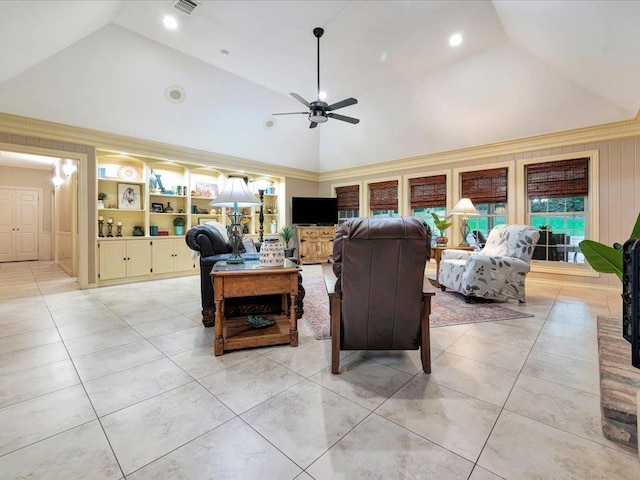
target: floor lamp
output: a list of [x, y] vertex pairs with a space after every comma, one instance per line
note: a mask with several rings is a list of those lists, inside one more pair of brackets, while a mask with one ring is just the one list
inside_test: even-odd
[[222, 191], [214, 200], [209, 203], [210, 206], [233, 208], [233, 212], [228, 215], [231, 220], [231, 225], [229, 231], [229, 235], [232, 248], [232, 254], [226, 261], [230, 264], [244, 263], [244, 259], [239, 253], [239, 247], [242, 240], [242, 220], [244, 216], [239, 210], [239, 207], [250, 207], [260, 205], [255, 196], [248, 188], [246, 178], [241, 176], [229, 176]]
[[257, 191], [258, 191], [260, 203], [259, 218], [259, 236], [258, 241], [263, 243], [264, 237], [264, 207], [263, 209], [264, 194], [265, 190], [273, 183], [269, 180], [265, 179], [257, 179], [253, 181], [252, 180], [252, 184]]
[[474, 206], [472, 202], [469, 198], [461, 198], [450, 213], [453, 215], [461, 216], [461, 223], [460, 227], [462, 238], [459, 246], [464, 247], [469, 247], [470, 245], [467, 240], [470, 230], [470, 228], [468, 224], [470, 216], [479, 216], [480, 214]]

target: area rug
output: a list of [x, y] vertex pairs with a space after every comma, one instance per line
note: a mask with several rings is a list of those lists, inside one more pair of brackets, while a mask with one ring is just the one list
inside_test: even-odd
[[[430, 316], [430, 327], [437, 327], [452, 325], [532, 317], [533, 315], [504, 307], [497, 303], [465, 303], [463, 295], [452, 292], [443, 292], [439, 290], [432, 299], [432, 310]], [[323, 277], [310, 277], [303, 278], [303, 285], [305, 290], [303, 319], [312, 332], [315, 338], [320, 340], [330, 338], [329, 331], [329, 303]]]

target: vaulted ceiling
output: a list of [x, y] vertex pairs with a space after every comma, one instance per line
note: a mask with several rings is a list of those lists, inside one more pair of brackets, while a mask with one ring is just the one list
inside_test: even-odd
[[[292, 167], [320, 172], [634, 118], [640, 107], [640, 1], [201, 1], [190, 16], [175, 9], [172, 1], [45, 1], [0, 1], [0, 111]], [[273, 112], [297, 112], [306, 109], [288, 94], [294, 91], [308, 100], [316, 99], [316, 40], [311, 31], [319, 26], [326, 30], [321, 42], [321, 85], [331, 103], [353, 96], [359, 102], [338, 112], [362, 119], [358, 126], [332, 120], [312, 130], [305, 115], [271, 116]], [[164, 96], [168, 86], [184, 89], [184, 102], [174, 104]], [[161, 21], [165, 15], [173, 15], [179, 24], [177, 30], [167, 30]], [[449, 46], [448, 38], [459, 32], [465, 41], [457, 48]]]

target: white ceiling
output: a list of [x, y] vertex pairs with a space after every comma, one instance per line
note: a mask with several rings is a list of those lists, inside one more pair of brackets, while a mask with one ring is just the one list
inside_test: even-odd
[[[640, 106], [640, 2], [604, 1], [203, 1], [190, 17], [172, 8], [172, 1], [90, 1], [0, 1], [0, 111], [80, 126], [313, 171], [325, 171], [633, 118]], [[312, 101], [316, 93], [316, 40], [311, 32], [317, 25], [326, 29], [321, 42], [321, 85], [331, 103], [353, 96], [360, 102], [338, 112], [362, 119], [358, 126], [332, 120], [311, 131], [304, 115], [280, 116], [274, 129], [266, 129], [263, 122], [274, 112], [302, 111], [306, 108], [287, 94], [293, 91]], [[184, 87], [187, 100], [179, 105], [167, 102], [163, 93], [170, 84]], [[169, 31], [161, 23], [167, 13], [179, 21], [179, 30]], [[465, 37], [461, 47], [450, 48], [447, 38], [457, 31]]]

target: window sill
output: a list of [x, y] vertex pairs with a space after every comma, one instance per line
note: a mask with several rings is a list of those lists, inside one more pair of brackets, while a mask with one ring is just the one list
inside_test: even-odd
[[[600, 277], [600, 273], [595, 271], [585, 264], [575, 264], [562, 262], [543, 262], [537, 263], [536, 261], [532, 261], [531, 266], [531, 272], [540, 273], [549, 273], [561, 275], [566, 275], [586, 277], [596, 278]], [[550, 265], [554, 263], [557, 265]]]

